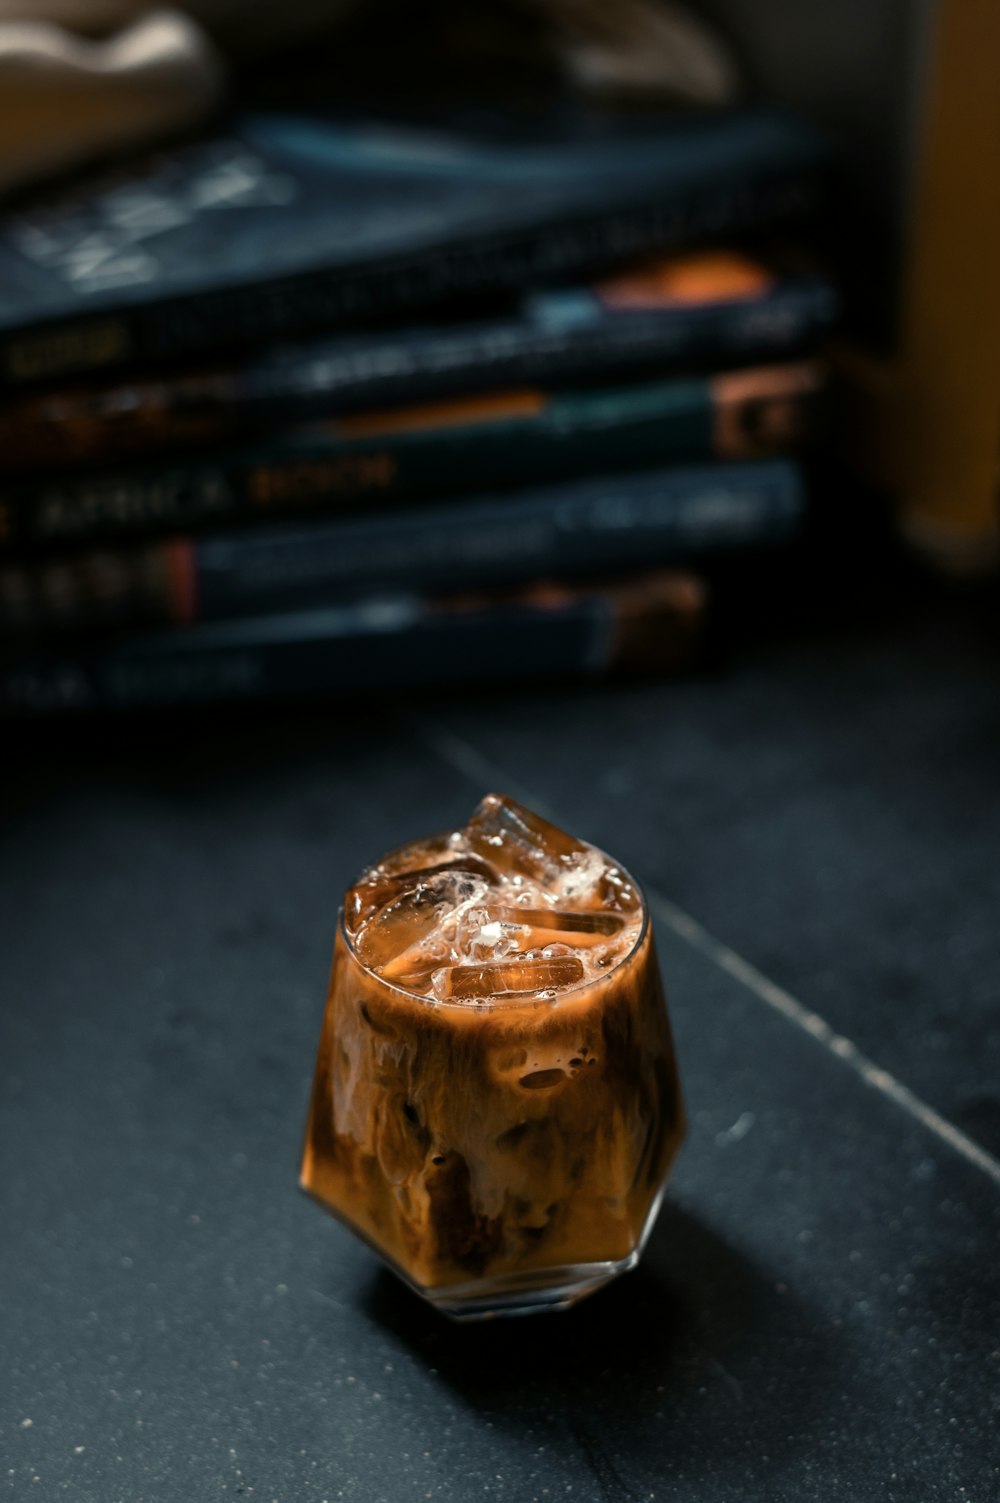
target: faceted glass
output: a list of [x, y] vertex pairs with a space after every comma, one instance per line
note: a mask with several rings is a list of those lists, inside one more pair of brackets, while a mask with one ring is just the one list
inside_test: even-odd
[[567, 1306], [637, 1263], [683, 1133], [683, 1110], [663, 992], [645, 903], [630, 876], [595, 848], [572, 839], [510, 800], [490, 794], [464, 829], [402, 848], [365, 873], [347, 894], [339, 924], [302, 1166], [302, 1186], [368, 1242], [410, 1286], [447, 1314], [463, 1319]]

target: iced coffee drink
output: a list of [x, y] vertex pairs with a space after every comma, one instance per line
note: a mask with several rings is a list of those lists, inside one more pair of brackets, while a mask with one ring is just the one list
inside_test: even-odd
[[363, 873], [345, 896], [316, 1071], [301, 1184], [363, 1237], [418, 1291], [448, 1313], [462, 1317], [567, 1305], [637, 1262], [683, 1129], [683, 1115], [668, 1021], [645, 904], [633, 880], [614, 861], [503, 796], [488, 795], [463, 828], [401, 847]]

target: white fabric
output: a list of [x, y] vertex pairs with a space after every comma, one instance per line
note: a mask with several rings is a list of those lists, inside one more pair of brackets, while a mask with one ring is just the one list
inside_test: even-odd
[[[236, 55], [332, 26], [350, 7], [354, 0], [173, 0], [177, 7], [208, 32], [228, 55]], [[155, 0], [0, 0], [0, 20], [44, 20], [79, 34], [104, 35], [120, 29], [158, 9]]]
[[713, 30], [684, 6], [670, 0], [533, 0], [553, 26], [564, 65], [580, 85], [592, 93], [647, 96], [700, 105], [722, 105], [732, 102], [739, 92], [739, 75], [732, 57]]
[[[225, 87], [224, 60], [266, 55], [269, 47], [314, 31], [329, 30], [359, 0], [176, 0], [176, 8], [158, 8], [147, 0], [0, 0], [0, 193], [110, 153], [149, 143], [195, 123], [207, 115]], [[642, 94], [701, 104], [727, 103], [737, 92], [737, 74], [729, 54], [710, 30], [675, 0], [531, 0], [548, 22], [551, 39], [567, 71], [587, 90], [599, 93]], [[484, 0], [454, 0], [457, 6]]]
[[[154, 11], [104, 40], [86, 39], [46, 20], [18, 21], [0, 19], [0, 192], [125, 147], [146, 143], [197, 122], [218, 99], [224, 83], [224, 68], [213, 46], [198, 27], [178, 11]], [[11, 0], [0, 0], [8, 11]]]

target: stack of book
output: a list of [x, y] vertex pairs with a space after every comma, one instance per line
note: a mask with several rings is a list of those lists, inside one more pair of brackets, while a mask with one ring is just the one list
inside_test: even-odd
[[248, 116], [211, 139], [192, 142], [11, 212], [0, 226], [0, 708], [7, 714], [189, 702], [684, 665], [690, 659], [706, 607], [703, 570], [712, 558], [782, 544], [801, 524], [807, 498], [797, 459], [823, 384], [818, 352], [838, 310], [831, 281], [774, 244], [803, 246], [825, 203], [830, 172], [824, 145], [803, 125], [765, 110], [680, 118], [651, 133], [546, 144], [463, 138], [304, 117]]

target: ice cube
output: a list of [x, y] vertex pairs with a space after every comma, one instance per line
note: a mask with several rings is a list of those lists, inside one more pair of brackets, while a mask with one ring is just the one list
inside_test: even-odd
[[467, 904], [481, 901], [487, 890], [487, 882], [477, 873], [452, 865], [423, 876], [411, 871], [403, 880], [413, 885], [384, 905], [359, 928], [355, 943], [360, 957], [368, 967], [391, 979], [421, 966], [421, 959], [414, 952], [428, 941], [456, 910]]
[[598, 896], [605, 909], [631, 914], [637, 913], [641, 907], [641, 901], [638, 891], [621, 869], [613, 865], [604, 867], [598, 885]]
[[478, 962], [500, 960], [512, 953], [527, 947], [527, 929], [518, 923], [504, 923], [493, 917], [490, 909], [473, 909], [469, 915], [470, 922], [467, 929], [460, 935], [456, 948], [459, 954], [469, 960]]
[[442, 874], [460, 871], [480, 878], [489, 885], [495, 885], [499, 879], [490, 864], [473, 854], [456, 850], [451, 852], [436, 849], [433, 854], [444, 858], [434, 864], [410, 869], [398, 869], [387, 863], [368, 869], [345, 896], [345, 915], [348, 929], [352, 933], [386, 905], [414, 887]]
[[495, 891], [489, 891], [485, 902], [469, 904], [463, 910], [450, 936], [454, 960], [481, 963], [503, 959], [507, 954], [527, 948], [527, 927], [521, 923], [516, 911], [497, 904]]
[[575, 955], [550, 959], [530, 959], [526, 957], [494, 964], [453, 966], [435, 971], [433, 982], [435, 995], [444, 1000], [469, 1000], [514, 995], [529, 995], [576, 985], [584, 979], [583, 963]]
[[521, 874], [543, 882], [551, 880], [562, 866], [585, 855], [589, 849], [542, 818], [505, 796], [490, 793], [480, 803], [466, 827], [466, 839], [474, 851], [504, 875]]
[[404, 880], [410, 883], [427, 880], [436, 876], [460, 873], [478, 878], [489, 885], [496, 885], [499, 879], [495, 870], [490, 863], [466, 851], [457, 850], [449, 854], [448, 859], [432, 866], [410, 870], [401, 875], [399, 880]]
[[597, 911], [578, 911], [519, 908], [490, 908], [490, 914], [500, 924], [523, 926], [526, 931], [521, 942], [521, 948], [541, 947], [554, 944], [587, 947], [605, 944], [609, 938], [622, 930], [624, 922], [619, 915]]
[[447, 957], [423, 955], [419, 946], [414, 951], [406, 952], [405, 956], [391, 962], [382, 974], [395, 985], [408, 991], [427, 996], [432, 995], [433, 976]]
[[432, 889], [418, 887], [402, 894], [385, 905], [361, 927], [356, 940], [356, 948], [362, 960], [370, 969], [381, 971], [433, 932], [439, 920], [440, 899]]

